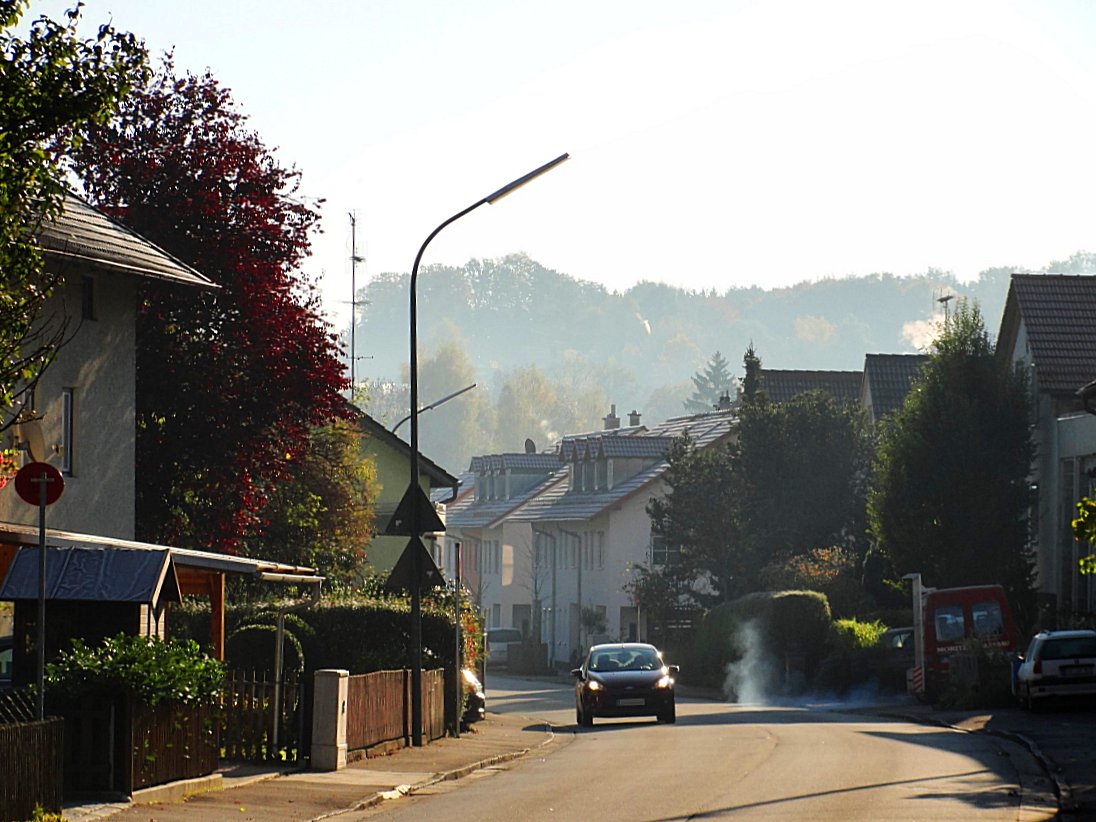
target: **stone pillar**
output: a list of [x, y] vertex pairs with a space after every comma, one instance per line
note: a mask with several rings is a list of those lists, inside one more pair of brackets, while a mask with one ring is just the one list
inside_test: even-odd
[[311, 769], [332, 771], [347, 767], [347, 723], [348, 671], [339, 669], [316, 670], [314, 677], [314, 695], [311, 758]]

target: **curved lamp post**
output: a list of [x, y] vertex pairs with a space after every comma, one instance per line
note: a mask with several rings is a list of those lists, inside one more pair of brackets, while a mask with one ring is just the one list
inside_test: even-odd
[[445, 220], [429, 234], [416, 255], [410, 278], [410, 363], [409, 370], [410, 392], [410, 445], [411, 455], [409, 495], [413, 501], [409, 514], [411, 538], [408, 548], [412, 553], [411, 608], [412, 637], [411, 694], [412, 746], [422, 746], [422, 638], [421, 601], [422, 551], [419, 547], [421, 519], [418, 502], [420, 495], [415, 493], [419, 479], [417, 360], [417, 313], [416, 284], [420, 262], [426, 247], [445, 227], [483, 205], [494, 203], [569, 159], [569, 154], [565, 153], [506, 185]]

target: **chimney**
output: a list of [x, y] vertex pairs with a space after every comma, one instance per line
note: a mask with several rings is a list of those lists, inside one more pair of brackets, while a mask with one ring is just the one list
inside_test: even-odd
[[641, 414], [635, 410], [629, 413], [629, 424], [632, 428], [640, 425]]
[[604, 418], [604, 430], [612, 430], [620, 427], [620, 420], [615, 413], [615, 404], [612, 403], [610, 413]]
[[718, 404], [714, 407], [719, 411], [725, 411], [730, 410], [733, 406], [728, 392], [724, 391], [720, 396]]

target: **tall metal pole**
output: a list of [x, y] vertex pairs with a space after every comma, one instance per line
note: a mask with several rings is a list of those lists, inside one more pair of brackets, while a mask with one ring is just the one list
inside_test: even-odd
[[[428, 245], [444, 228], [482, 205], [496, 202], [570, 158], [565, 153], [499, 189], [445, 220], [432, 231], [421, 246], [415, 258], [410, 277], [409, 311], [410, 339], [409, 366], [410, 398], [410, 490], [414, 490], [419, 482], [418, 414], [417, 356], [417, 307], [416, 286], [421, 259]], [[421, 680], [422, 664], [421, 587], [422, 566], [421, 553], [417, 545], [411, 544], [412, 556], [411, 608], [411, 670], [412, 746], [422, 747], [422, 684]], [[419, 508], [420, 494], [411, 493], [412, 503], [409, 518], [412, 544], [419, 540], [421, 518]]]
[[356, 343], [355, 339], [356, 331], [356, 265], [359, 259], [356, 253], [356, 216], [353, 211], [349, 215], [350, 219], [352, 248], [351, 259], [351, 271], [352, 289], [349, 350], [350, 370], [350, 401], [354, 402], [356, 355]]
[[47, 483], [51, 481], [48, 476], [43, 475], [33, 480], [39, 487], [39, 570], [37, 649], [36, 681], [37, 691], [37, 720], [44, 721], [45, 636], [46, 606], [46, 581], [47, 563], [46, 530]]
[[461, 614], [461, 577], [462, 573], [461, 562], [461, 542], [457, 541], [454, 545], [455, 558], [454, 579], [454, 617], [455, 661], [456, 699], [455, 736], [460, 738], [461, 714], [461, 705], [463, 693], [462, 658], [463, 660]]

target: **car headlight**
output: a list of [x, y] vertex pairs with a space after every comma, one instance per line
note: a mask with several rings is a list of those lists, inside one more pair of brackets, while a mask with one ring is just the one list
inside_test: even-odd
[[665, 689], [669, 688], [673, 686], [674, 682], [673, 678], [668, 675], [664, 675], [656, 682], [656, 688], [661, 689]]
[[597, 691], [601, 689], [602, 685], [599, 681], [591, 679], [586, 682], [586, 688], [591, 691]]

